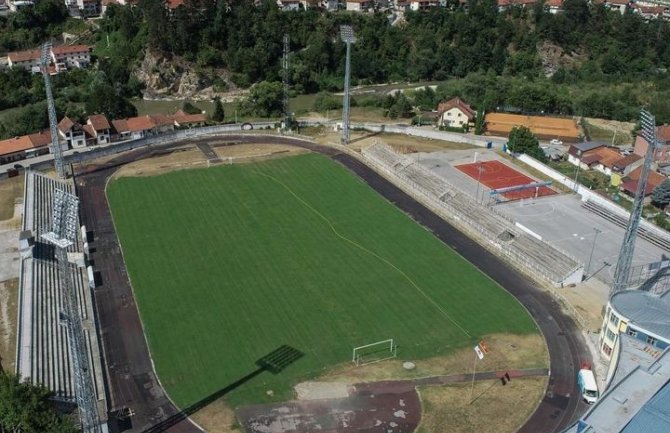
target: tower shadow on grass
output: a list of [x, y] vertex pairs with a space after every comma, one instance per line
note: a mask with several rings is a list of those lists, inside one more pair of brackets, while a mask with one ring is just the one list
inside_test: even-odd
[[305, 355], [303, 353], [289, 345], [283, 345], [257, 360], [255, 364], [258, 368], [247, 375], [221, 389], [155, 425], [143, 431], [143, 433], [158, 433], [163, 432], [204, 408], [213, 402], [224, 396], [265, 371], [275, 374], [279, 373], [287, 367]]

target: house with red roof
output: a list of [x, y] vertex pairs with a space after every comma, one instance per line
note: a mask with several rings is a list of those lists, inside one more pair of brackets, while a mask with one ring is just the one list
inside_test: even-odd
[[437, 108], [438, 116], [438, 126], [457, 128], [461, 128], [467, 125], [474, 126], [474, 122], [476, 117], [476, 112], [466, 103], [460, 97], [456, 97], [446, 101], [439, 103]]
[[168, 116], [163, 114], [153, 114], [118, 120], [112, 120], [113, 129], [112, 136], [113, 141], [131, 139], [138, 139], [153, 136], [170, 131], [174, 130], [175, 124], [174, 120]]
[[103, 144], [111, 142], [111, 134], [112, 126], [104, 114], [97, 114], [88, 117], [87, 121], [83, 128], [87, 134], [88, 140], [88, 145], [95, 144]]
[[[641, 173], [643, 167], [640, 166], [631, 172], [629, 175], [622, 179], [622, 183], [620, 185], [620, 190], [633, 197], [635, 196], [638, 186]], [[644, 195], [645, 195], [645, 202], [650, 202], [650, 196], [655, 188], [664, 181], [667, 177], [650, 169], [649, 173]]]
[[[657, 128], [657, 140], [658, 144], [656, 147], [653, 157], [653, 162], [656, 164], [666, 164], [670, 163], [670, 125], [663, 125], [658, 127]], [[649, 146], [648, 142], [642, 137], [638, 136], [635, 141], [634, 149], [634, 153], [644, 158]]]
[[58, 123], [58, 129], [59, 141], [67, 143], [67, 148], [81, 148], [87, 146], [87, 141], [86, 132], [82, 126], [82, 125], [66, 116]]
[[44, 154], [49, 153], [49, 145], [51, 142], [51, 135], [49, 131], [45, 131], [8, 139], [4, 140], [0, 140], [0, 164], [4, 164], [19, 160]]
[[55, 64], [58, 71], [65, 70], [68, 68], [86, 68], [90, 63], [90, 46], [86, 45], [64, 45], [56, 47], [52, 47], [51, 52], [51, 61]]
[[41, 50], [25, 50], [27, 51], [10, 52], [7, 57], [8, 65], [11, 68], [19, 67], [25, 69], [32, 72], [35, 67], [39, 72], [41, 55]]
[[206, 118], [205, 114], [200, 113], [196, 114], [189, 114], [180, 109], [180, 110], [173, 114], [168, 116], [174, 123], [177, 128], [184, 127], [204, 126], [206, 122]]

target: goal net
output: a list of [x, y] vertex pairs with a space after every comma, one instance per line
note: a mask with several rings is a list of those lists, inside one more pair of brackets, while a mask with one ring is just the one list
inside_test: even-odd
[[394, 343], [393, 338], [357, 347], [353, 348], [352, 362], [358, 366], [378, 362], [396, 357], [397, 353], [397, 348]]

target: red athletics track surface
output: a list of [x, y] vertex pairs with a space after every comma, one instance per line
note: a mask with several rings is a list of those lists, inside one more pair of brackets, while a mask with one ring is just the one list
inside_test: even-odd
[[[537, 181], [519, 172], [505, 164], [496, 160], [464, 164], [455, 167], [475, 180], [479, 179], [482, 184], [491, 189], [496, 189], [529, 184]], [[506, 199], [515, 200], [535, 197], [536, 191], [534, 187], [526, 190], [507, 192], [502, 194]], [[543, 186], [539, 188], [538, 196], [544, 196], [556, 194], [552, 189]], [[481, 176], [478, 168], [481, 167]]]

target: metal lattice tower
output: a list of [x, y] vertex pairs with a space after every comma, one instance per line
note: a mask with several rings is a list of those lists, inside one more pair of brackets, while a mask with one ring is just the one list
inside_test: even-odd
[[350, 110], [350, 71], [351, 67], [350, 63], [351, 45], [356, 42], [356, 38], [353, 29], [350, 25], [340, 25], [341, 39], [346, 45], [345, 77], [344, 84], [344, 95], [342, 117], [342, 125], [341, 144], [346, 145], [349, 143]]
[[290, 129], [291, 121], [291, 115], [289, 109], [289, 60], [290, 44], [289, 35], [285, 34], [283, 38], [283, 85], [283, 102], [284, 124], [284, 129]]
[[641, 136], [648, 142], [648, 147], [638, 183], [634, 202], [620, 251], [614, 274], [614, 279], [611, 294], [623, 290], [627, 287], [634, 251], [638, 228], [642, 212], [643, 204], [649, 172], [657, 144], [655, 117], [646, 110], [641, 110]]
[[50, 126], [51, 140], [51, 152], [54, 157], [54, 162], [57, 173], [60, 178], [65, 178], [67, 173], [66, 172], [61, 148], [59, 142], [57, 122], [58, 124], [53, 95], [48, 67], [50, 61], [51, 43], [47, 42], [42, 46], [41, 67], [44, 80], [48, 106], [48, 113]]
[[62, 297], [62, 302], [64, 309], [60, 314], [67, 327], [67, 332], [75, 382], [75, 396], [80, 418], [83, 433], [101, 433], [94, 388], [92, 376], [92, 372], [89, 368], [89, 360], [85, 342], [85, 336], [81, 319], [78, 300], [71, 277], [71, 266], [67, 258], [67, 248], [73, 244], [76, 239], [78, 226], [77, 218], [78, 208], [78, 200], [76, 196], [61, 189], [55, 189], [52, 214], [52, 231], [42, 235], [42, 238], [55, 246], [58, 269], [58, 275]]

